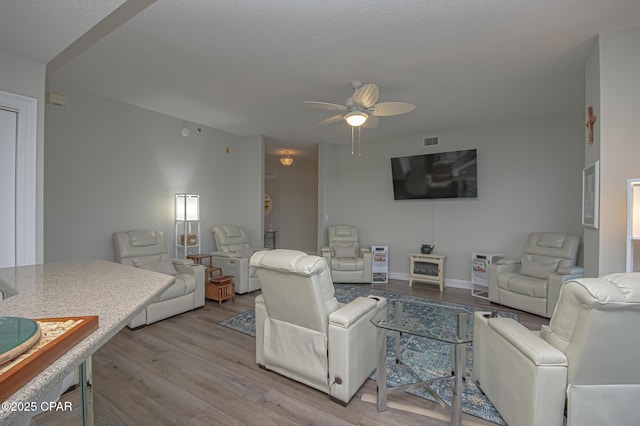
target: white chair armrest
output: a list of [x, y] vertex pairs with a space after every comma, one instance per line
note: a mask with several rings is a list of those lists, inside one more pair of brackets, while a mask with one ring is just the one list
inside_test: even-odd
[[567, 359], [564, 353], [547, 342], [513, 319], [496, 317], [488, 319], [488, 325], [492, 329], [518, 350], [536, 365], [568, 365]]
[[236, 258], [241, 257], [235, 253], [229, 252], [216, 251], [211, 253], [211, 255], [215, 257], [228, 258]]
[[348, 328], [366, 314], [371, 311], [377, 309], [378, 301], [365, 297], [358, 297], [348, 304], [344, 305], [329, 315], [329, 324], [343, 328]]
[[578, 277], [582, 277], [584, 273], [584, 271], [583, 267], [573, 265], [575, 266], [569, 266], [559, 267], [557, 271], [557, 274], [562, 275], [575, 275], [577, 279]]
[[178, 258], [171, 258], [171, 260], [174, 265], [174, 266], [179, 265], [193, 265], [195, 264], [193, 260], [192, 259]]
[[482, 390], [508, 424], [537, 425], [562, 425], [568, 368], [566, 358], [563, 353], [514, 320], [505, 318], [487, 318], [480, 311], [474, 314], [473, 375]]
[[377, 307], [379, 309], [385, 306], [387, 302], [387, 300], [385, 297], [373, 295], [368, 295], [367, 298], [371, 299], [376, 301]]
[[326, 246], [321, 248], [321, 256], [326, 260], [330, 267], [331, 263], [331, 257], [332, 259], [331, 251], [330, 247], [329, 247]]
[[498, 265], [513, 265], [518, 264], [518, 266], [521, 262], [521, 260], [522, 259], [518, 258], [498, 257], [493, 261], [493, 264]]
[[198, 279], [201, 274], [204, 283], [204, 273], [205, 267], [202, 265], [196, 264], [191, 261], [191, 259], [174, 259], [174, 266], [177, 272], [179, 273], [193, 275]]

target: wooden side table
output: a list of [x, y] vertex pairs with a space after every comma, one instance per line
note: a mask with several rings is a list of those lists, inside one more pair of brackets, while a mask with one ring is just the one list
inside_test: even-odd
[[[220, 304], [225, 300], [232, 298], [235, 303], [235, 287], [232, 275], [222, 275], [222, 268], [218, 267], [212, 266], [212, 259], [213, 255], [209, 254], [193, 254], [186, 257], [195, 261], [194, 262], [205, 266], [205, 273], [206, 277], [205, 288], [205, 298], [216, 301]], [[203, 263], [204, 259], [208, 259], [208, 266]], [[217, 273], [217, 277], [213, 275]]]
[[223, 275], [211, 279], [205, 286], [205, 297], [209, 299], [217, 301], [221, 304], [225, 300], [232, 298], [235, 303], [235, 288], [233, 279], [234, 277], [230, 275]]
[[[206, 281], [209, 281], [213, 279], [215, 273], [218, 273], [218, 276], [222, 276], [222, 268], [213, 266], [212, 261], [212, 254], [192, 254], [187, 256], [187, 258], [191, 259], [197, 264], [205, 266], [205, 273]], [[204, 259], [208, 259], [208, 264], [203, 263]]]
[[431, 254], [411, 253], [410, 256], [410, 274], [409, 287], [415, 281], [438, 284], [442, 292], [444, 288], [444, 262], [447, 256], [435, 255]]

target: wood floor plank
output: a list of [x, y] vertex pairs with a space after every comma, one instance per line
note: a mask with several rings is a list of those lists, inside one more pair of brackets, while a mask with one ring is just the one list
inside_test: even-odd
[[[375, 404], [360, 399], [376, 394], [376, 383], [368, 379], [347, 406], [336, 403], [323, 393], [273, 372], [258, 367], [255, 362], [255, 338], [220, 325], [221, 321], [253, 308], [255, 298], [259, 292], [236, 296], [236, 301], [215, 302], [207, 301], [203, 307], [136, 330], [123, 329], [98, 351], [93, 358], [94, 400], [96, 424], [132, 426], [159, 425], [312, 425], [411, 425], [444, 426], [450, 422], [399, 409], [377, 412]], [[522, 323], [533, 330], [549, 323], [547, 319], [490, 303], [486, 300], [472, 297], [468, 289], [447, 288], [442, 292], [435, 286], [417, 283], [409, 288], [407, 281], [391, 280], [388, 284], [359, 284], [361, 288], [382, 290], [486, 308], [518, 312]], [[414, 407], [418, 410], [442, 410], [432, 402], [406, 393], [390, 395], [390, 399], [399, 406]], [[69, 418], [57, 418], [53, 413], [45, 413], [31, 424], [55, 426], [71, 424]], [[474, 424], [493, 425], [479, 419]]]

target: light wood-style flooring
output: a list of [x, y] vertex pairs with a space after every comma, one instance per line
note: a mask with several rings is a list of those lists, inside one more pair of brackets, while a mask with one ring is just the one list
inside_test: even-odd
[[[124, 329], [93, 355], [94, 409], [96, 425], [363, 425], [423, 425], [440, 426], [449, 424], [447, 412], [433, 403], [407, 394], [392, 395], [389, 399], [397, 406], [411, 406], [412, 412], [398, 407], [379, 413], [374, 403], [362, 401], [376, 395], [375, 383], [369, 379], [346, 407], [330, 400], [325, 394], [272, 372], [261, 369], [255, 363], [255, 338], [219, 325], [220, 321], [252, 308], [258, 291], [250, 294], [236, 296], [235, 302], [228, 300], [221, 304], [207, 300], [205, 307], [135, 330]], [[391, 280], [389, 284], [376, 284], [373, 288], [488, 308], [510, 310], [471, 296], [468, 289], [447, 288], [441, 293], [436, 285], [416, 283], [410, 288], [406, 281]], [[73, 419], [67, 416], [40, 415], [32, 421], [32, 425], [57, 425], [80, 424], [79, 418]], [[532, 329], [538, 329], [549, 320], [519, 311], [521, 323]], [[441, 419], [425, 416], [412, 411], [431, 410], [435, 409]], [[464, 415], [465, 424], [492, 425], [486, 422]], [[75, 398], [71, 392], [66, 398]]]

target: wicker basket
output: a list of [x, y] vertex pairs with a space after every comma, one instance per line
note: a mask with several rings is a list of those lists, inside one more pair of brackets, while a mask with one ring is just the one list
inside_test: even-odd
[[197, 235], [195, 234], [187, 234], [186, 237], [186, 243], [185, 240], [185, 234], [181, 234], [180, 237], [180, 245], [183, 246], [192, 246], [197, 245]]
[[220, 277], [217, 277], [213, 279], [205, 284], [205, 297], [212, 300], [218, 301], [220, 305], [222, 301], [232, 298], [235, 302], [235, 288], [233, 278], [233, 276], [224, 276]]

